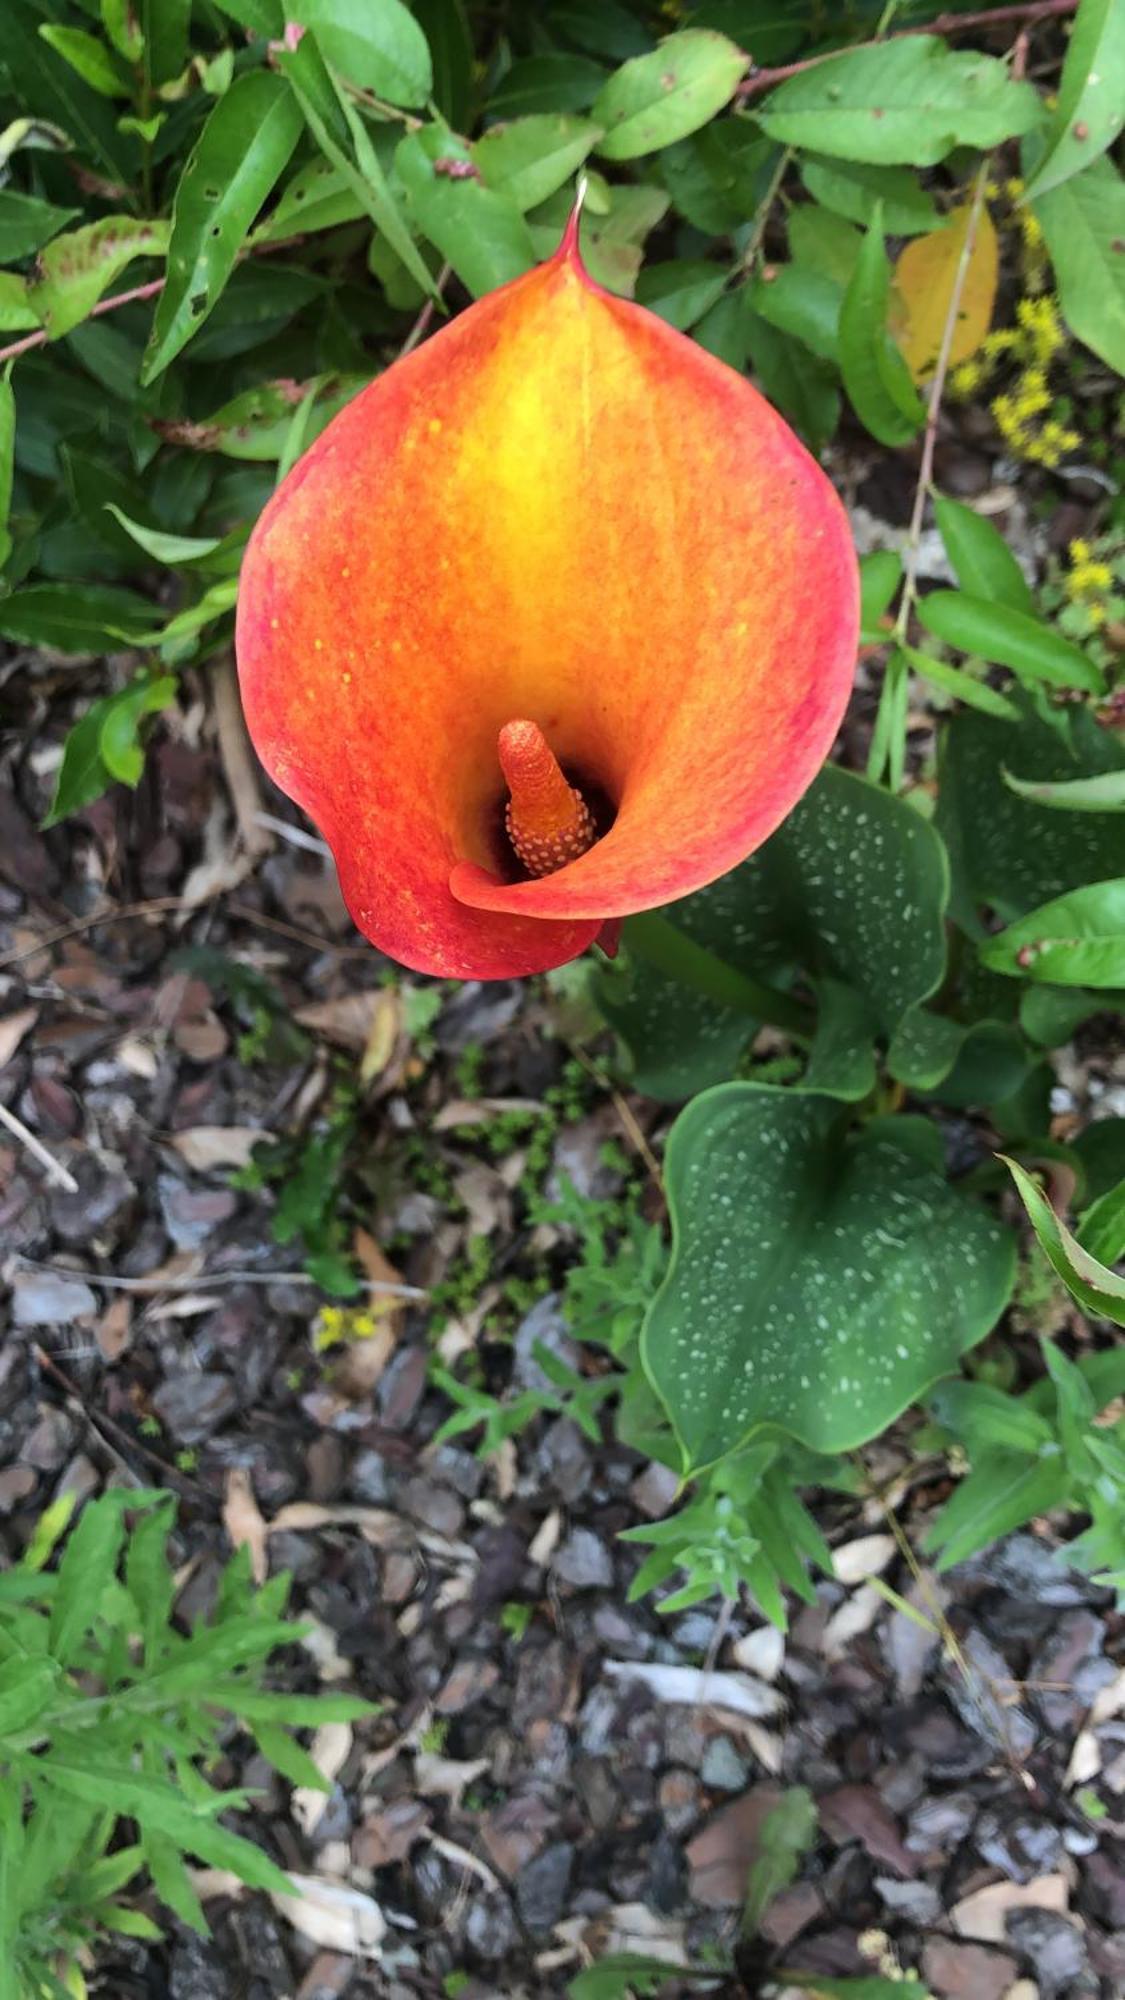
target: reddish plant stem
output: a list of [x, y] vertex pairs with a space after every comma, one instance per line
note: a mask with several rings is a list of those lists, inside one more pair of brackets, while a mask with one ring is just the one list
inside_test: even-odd
[[[1023, 4], [1011, 4], [976, 13], [940, 15], [927, 23], [901, 29], [877, 43], [870, 42], [851, 45], [856, 48], [880, 46], [904, 36], [924, 33], [951, 36], [978, 27], [1017, 22], [1028, 25], [1052, 19], [1063, 19], [1077, 10], [1078, 0], [1023, 0]], [[739, 85], [736, 94], [737, 101], [744, 102], [797, 75], [802, 74], [848, 51], [840, 49], [775, 68], [758, 68]]]
[[[106, 297], [94, 305], [89, 315], [91, 317], [106, 313], [127, 304], [157, 296], [163, 289], [167, 278], [161, 277], [122, 293]], [[10, 361], [47, 343], [51, 337], [48, 330], [43, 327], [0, 350], [0, 364]]]

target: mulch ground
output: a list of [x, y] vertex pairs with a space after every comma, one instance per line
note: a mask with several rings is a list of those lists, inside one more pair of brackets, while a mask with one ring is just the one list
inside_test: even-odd
[[[382, 1704], [371, 1724], [322, 1731], [313, 1752], [334, 1783], [329, 1798], [293, 1794], [234, 1738], [221, 1778], [260, 1790], [245, 1827], [303, 1880], [294, 1909], [212, 1882], [210, 1941], [170, 1928], [165, 1947], [120, 1946], [93, 1978], [104, 2000], [561, 1995], [584, 1964], [625, 1949], [666, 1959], [669, 1996], [694, 1990], [673, 1968], [737, 1963], [711, 1991], [758, 1993], [765, 1962], [836, 1976], [874, 1971], [887, 1955], [950, 2000], [1106, 2000], [1125, 1989], [1125, 1622], [1109, 1598], [1054, 1560], [1051, 1526], [1023, 1533], [939, 1580], [907, 1565], [881, 1506], [825, 1496], [818, 1510], [841, 1571], [780, 1637], [742, 1608], [718, 1624], [712, 1607], [668, 1620], [626, 1594], [641, 1553], [617, 1536], [668, 1507], [671, 1482], [632, 1453], [543, 1416], [489, 1460], [430, 1440], [449, 1408], [427, 1377], [475, 1346], [490, 1387], [536, 1386], [535, 1340], [566, 1349], [556, 1292], [574, 1240], [526, 1215], [529, 1181], [611, 1200], [624, 1189], [660, 1213], [645, 1157], [669, 1117], [574, 1067], [552, 1003], [533, 984], [404, 991], [351, 929], [325, 857], [260, 825], [256, 810], [294, 817], [255, 777], [213, 681], [188, 673], [178, 717], [161, 729], [137, 794], [117, 792], [46, 835], [37, 831], [69, 714], [98, 691], [101, 668], [13, 656], [4, 669], [7, 779], [0, 793], [0, 1100], [22, 1129], [0, 1128], [0, 1230], [11, 1322], [0, 1353], [0, 1562], [16, 1557], [50, 1498], [121, 1482], [166, 1483], [180, 1495], [181, 1618], [204, 1616], [232, 1536], [249, 1542], [261, 1567], [288, 1567], [311, 1636], [277, 1669], [281, 1686], [345, 1685]], [[302, 1236], [277, 1241], [281, 1184], [232, 1185], [257, 1140], [282, 1139], [293, 1176], [314, 1138], [349, 1121], [344, 1234], [369, 1276], [424, 1295], [387, 1295], [371, 1338], [321, 1353]], [[739, 1943], [739, 1916], [764, 1817], [781, 1789], [800, 1783], [817, 1795], [821, 1828], [797, 1881], [771, 1905], [760, 1944]], [[912, 1462], [904, 1431], [867, 1458], [914, 1549], [949, 1486], [941, 1465]], [[918, 1607], [919, 1621], [888, 1605], [874, 1576]], [[325, 1913], [319, 1881], [350, 1891]]]

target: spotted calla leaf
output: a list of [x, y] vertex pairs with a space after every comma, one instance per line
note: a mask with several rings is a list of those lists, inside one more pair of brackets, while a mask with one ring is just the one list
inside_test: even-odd
[[1014, 1238], [980, 1206], [950, 1187], [932, 1153], [938, 1133], [922, 1119], [877, 1119], [853, 1134], [837, 1101], [814, 1093], [736, 1082], [702, 1093], [679, 1115], [666, 1154], [666, 1184], [674, 1234], [672, 1260], [663, 1287], [649, 1310], [643, 1337], [644, 1364], [678, 1434], [687, 1471], [702, 1468], [738, 1446], [760, 1426], [776, 1426], [818, 1452], [848, 1451], [876, 1435], [987, 1334], [1008, 1301], [1015, 1271]]

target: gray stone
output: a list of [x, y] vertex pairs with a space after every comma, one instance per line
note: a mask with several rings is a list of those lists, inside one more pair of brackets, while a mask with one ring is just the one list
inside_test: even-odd
[[549, 1293], [537, 1301], [518, 1327], [513, 1345], [512, 1380], [518, 1387], [545, 1392], [555, 1387], [534, 1355], [537, 1344], [576, 1370], [580, 1357], [578, 1348], [570, 1337], [567, 1324], [561, 1312], [559, 1293]]
[[465, 1940], [470, 1949], [486, 1962], [500, 1962], [519, 1945], [519, 1932], [508, 1898], [496, 1893], [472, 1899], [465, 1921]]
[[71, 1277], [56, 1272], [19, 1270], [12, 1280], [12, 1306], [14, 1325], [25, 1327], [68, 1324], [97, 1312], [97, 1298], [90, 1288], [79, 1276]]
[[1033, 1907], [1009, 1913], [1006, 1926], [1011, 1943], [1033, 1962], [1041, 2000], [1051, 2000], [1084, 1972], [1087, 1964], [1086, 1944], [1082, 1932], [1075, 1923], [1056, 1913]]
[[608, 1549], [594, 1532], [585, 1528], [575, 1528], [559, 1549], [552, 1564], [553, 1573], [558, 1580], [580, 1590], [609, 1588], [614, 1582], [613, 1562]]
[[115, 1159], [88, 1149], [74, 1155], [69, 1162], [70, 1172], [77, 1185], [74, 1189], [53, 1188], [49, 1200], [51, 1222], [58, 1236], [68, 1244], [84, 1246], [99, 1238], [117, 1240], [135, 1200], [134, 1188]]
[[187, 1445], [200, 1444], [233, 1415], [237, 1408], [237, 1398], [233, 1382], [226, 1375], [200, 1372], [176, 1376], [162, 1384], [152, 1398], [154, 1409], [173, 1437]]
[[564, 1910], [574, 1863], [575, 1850], [571, 1842], [561, 1841], [547, 1848], [521, 1871], [516, 1883], [516, 1902], [522, 1921], [532, 1933], [548, 1932], [560, 1918]]
[[384, 1505], [391, 1498], [386, 1459], [377, 1451], [372, 1449], [364, 1449], [359, 1452], [353, 1462], [348, 1479], [348, 1491], [360, 1501], [375, 1505]]
[[178, 1251], [200, 1248], [219, 1225], [233, 1217], [237, 1207], [237, 1195], [228, 1188], [191, 1188], [174, 1175], [162, 1172], [157, 1178], [157, 1192], [166, 1229]]
[[749, 1778], [749, 1768], [735, 1750], [729, 1738], [719, 1735], [709, 1741], [703, 1757], [700, 1774], [703, 1784], [710, 1789], [737, 1792], [744, 1790]]

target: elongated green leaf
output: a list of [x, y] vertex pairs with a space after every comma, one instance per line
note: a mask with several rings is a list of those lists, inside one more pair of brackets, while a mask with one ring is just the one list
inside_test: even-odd
[[465, 0], [413, 0], [413, 12], [427, 39], [434, 71], [433, 99], [439, 114], [456, 130], [466, 133], [475, 127], [472, 111], [475, 96], [473, 38], [466, 11]]
[[979, 598], [991, 599], [1016, 611], [1033, 614], [1034, 602], [1030, 588], [1014, 556], [1001, 535], [992, 523], [964, 504], [939, 494], [934, 494], [935, 518], [958, 582], [963, 590]]
[[956, 1491], [927, 1536], [927, 1543], [940, 1551], [937, 1569], [944, 1571], [1036, 1517], [1050, 1512], [1066, 1501], [1069, 1481], [1062, 1454], [1030, 1463], [1024, 1455], [998, 1451], [987, 1456]]
[[44, 22], [39, 29], [40, 36], [98, 95], [109, 98], [129, 98], [133, 92], [127, 67], [102, 41], [82, 29]]
[[1053, 1267], [1067, 1288], [1087, 1312], [1125, 1327], [1125, 1278], [1108, 1269], [1086, 1251], [1056, 1214], [1037, 1184], [1022, 1166], [1011, 1158], [1004, 1159], [1012, 1174], [1041, 1246]]
[[630, 159], [659, 150], [702, 128], [729, 102], [750, 61], [746, 54], [727, 38], [707, 29], [688, 29], [666, 38], [654, 51], [632, 58], [610, 77], [593, 102], [590, 115], [605, 130], [596, 150], [612, 160]]
[[533, 115], [489, 130], [470, 149], [471, 157], [487, 187], [511, 200], [521, 213], [538, 206], [569, 181], [601, 135], [602, 128], [592, 120], [562, 113]]
[[727, 272], [718, 265], [699, 259], [674, 259], [664, 263], [655, 263], [645, 266], [639, 275], [635, 295], [638, 303], [644, 305], [684, 333], [695, 325], [723, 294], [727, 281]]
[[62, 1666], [70, 1666], [77, 1660], [111, 1582], [124, 1537], [123, 1511], [112, 1497], [89, 1502], [67, 1541], [59, 1568], [48, 1631], [48, 1647], [54, 1659]]
[[45, 1710], [55, 1694], [59, 1680], [58, 1668], [52, 1659], [15, 1657], [0, 1664], [0, 1739], [23, 1730]]
[[3, 188], [0, 192], [0, 263], [6, 264], [16, 262], [38, 250], [81, 212], [77, 209], [57, 207], [47, 202]]
[[494, 89], [487, 108], [490, 119], [505, 121], [532, 114], [588, 110], [607, 81], [605, 67], [587, 56], [567, 53], [546, 53], [521, 59], [511, 65]]
[[920, 621], [931, 633], [959, 649], [1005, 667], [1030, 683], [1042, 682], [1100, 693], [1105, 683], [1099, 668], [1077, 647], [1050, 626], [1007, 605], [958, 591], [937, 590], [922, 598], [917, 609]]
[[76, 654], [109, 650], [115, 642], [132, 643], [152, 620], [153, 605], [135, 593], [112, 586], [36, 584], [21, 588], [0, 600], [0, 635], [34, 645], [45, 645]]
[[455, 179], [439, 169], [446, 160], [471, 164], [466, 144], [442, 126], [432, 125], [404, 137], [396, 150], [395, 165], [413, 219], [419, 229], [451, 265], [468, 289], [478, 297], [532, 268], [536, 260], [534, 247], [525, 221], [515, 201], [472, 178]]
[[429, 296], [438, 297], [433, 275], [420, 254], [388, 184], [379, 156], [363, 123], [326, 68], [313, 37], [305, 35], [295, 50], [279, 49], [277, 59], [294, 92], [307, 125], [320, 150], [343, 177], [405, 267]]
[[1020, 720], [1020, 711], [1007, 697], [966, 670], [957, 668], [909, 645], [903, 644], [898, 649], [915, 673], [967, 705], [984, 713], [1015, 721]]
[[301, 110], [283, 78], [260, 69], [240, 76], [212, 110], [177, 187], [168, 255], [168, 279], [158, 305], [141, 372], [142, 383], [152, 382], [189, 340], [216, 303], [259, 210], [287, 164], [302, 130]]
[[886, 329], [890, 294], [890, 269], [884, 248], [881, 213], [878, 208], [863, 243], [853, 276], [844, 294], [839, 323], [839, 359], [847, 394], [865, 427], [882, 443], [892, 445], [906, 442], [924, 421], [925, 411], [903, 358]]
[[1077, 1238], [1085, 1251], [1104, 1265], [1111, 1266], [1125, 1258], [1125, 1179], [1093, 1203], [1083, 1216]]
[[429, 49], [422, 29], [401, 0], [336, 0], [289, 0], [288, 17], [312, 30], [325, 61], [352, 84], [396, 105], [414, 107], [423, 104], [432, 93], [433, 75]]
[[1022, 779], [1004, 769], [1004, 783], [1018, 796], [1036, 804], [1067, 811], [1107, 813], [1125, 812], [1125, 769], [1100, 773], [1094, 776], [1059, 781]]
[[211, 1793], [206, 1808], [195, 1809], [181, 1800], [171, 1782], [149, 1778], [127, 1768], [99, 1765], [88, 1748], [82, 1762], [54, 1752], [50, 1760], [49, 1779], [51, 1786], [64, 1794], [136, 1819], [140, 1827], [168, 1836], [182, 1851], [221, 1867], [229, 1867], [251, 1886], [282, 1894], [291, 1893], [291, 1884], [261, 1850], [219, 1825], [215, 1816], [229, 1805], [242, 1804], [243, 1793]]
[[112, 503], [107, 503], [107, 511], [113, 515], [135, 543], [155, 560], [173, 567], [198, 561], [214, 553], [223, 544], [220, 537], [187, 537], [150, 529], [131, 519], [123, 510]]
[[756, 376], [765, 395], [783, 411], [813, 450], [820, 451], [833, 434], [839, 421], [840, 397], [835, 380], [835, 371], [804, 352], [759, 315], [745, 314], [743, 333]]
[[1074, 814], [1050, 811], [1012, 792], [1002, 777], [1009, 762], [1036, 779], [1077, 780], [1125, 765], [1125, 756], [1113, 737], [1081, 709], [1067, 714], [1062, 732], [1032, 713], [1027, 695], [1016, 689], [1012, 698], [1024, 712], [1019, 726], [963, 712], [948, 725], [942, 737], [937, 824], [949, 851], [953, 872], [953, 915], [970, 935], [983, 935], [979, 912], [986, 908], [1008, 921], [1065, 892], [1113, 875], [1121, 864], [1121, 821], [1106, 812]]
[[1033, 200], [1084, 170], [1113, 144], [1125, 121], [1125, 9], [1119, 0], [1082, 0], [1071, 33], [1057, 99], [1050, 126], [1044, 136], [1044, 153], [1025, 191], [1025, 199]]
[[989, 1331], [1007, 1301], [1015, 1271], [1012, 1236], [910, 1151], [893, 1143], [893, 1120], [881, 1121], [878, 1132], [845, 1137], [836, 1101], [804, 1092], [737, 1082], [701, 1094], [677, 1118], [666, 1151], [666, 1184], [673, 1225], [673, 1254], [666, 1281], [647, 1315], [643, 1337], [644, 1365], [677, 1430], [687, 1470], [706, 1465], [740, 1445], [759, 1425], [777, 1425], [817, 1451], [846, 1450], [875, 1435]]
[[823, 359], [836, 363], [839, 357], [839, 339], [844, 287], [821, 270], [797, 263], [770, 265], [752, 285], [752, 301], [755, 310], [783, 332], [790, 334]]
[[757, 121], [776, 141], [851, 161], [890, 164], [934, 165], [960, 144], [985, 149], [1031, 130], [1041, 119], [1040, 99], [1030, 85], [1012, 82], [1003, 63], [987, 55], [953, 50], [940, 38], [919, 33], [843, 52], [782, 83], [756, 110]]
[[787, 216], [787, 230], [791, 254], [796, 264], [817, 271], [830, 278], [843, 290], [853, 275], [862, 242], [861, 232], [850, 222], [815, 202], [794, 205]]
[[803, 152], [800, 163], [801, 176], [808, 191], [824, 208], [837, 216], [866, 227], [874, 217], [877, 203], [881, 205], [883, 227], [895, 237], [931, 232], [943, 226], [944, 219], [928, 193], [906, 168], [830, 159]]
[[129, 186], [137, 157], [135, 141], [124, 138], [116, 126], [117, 110], [90, 88], [66, 61], [37, 34], [44, 9], [28, 0], [4, 0], [0, 55], [0, 81], [7, 82], [7, 93], [27, 117], [48, 122], [67, 134], [77, 152], [118, 186]]
[[51, 338], [56, 340], [83, 321], [124, 269], [138, 257], [163, 257], [169, 242], [169, 224], [122, 215], [109, 217], [53, 239], [40, 253], [36, 274], [28, 288], [28, 300]]
[[153, 678], [143, 673], [121, 691], [92, 704], [68, 734], [51, 804], [42, 825], [49, 827], [99, 797], [114, 780], [137, 785], [144, 764], [137, 734], [144, 717], [167, 706], [175, 693], [176, 681], [170, 676]]
[[250, 242], [277, 241], [336, 227], [359, 218], [366, 212], [365, 206], [339, 169], [326, 159], [317, 157], [299, 169], [286, 185], [274, 209], [251, 233]]
[[1031, 206], [1043, 229], [1057, 281], [1062, 314], [1073, 334], [1120, 374], [1125, 374], [1125, 251], [1125, 181], [1109, 159], [1103, 157], [1082, 173], [1040, 195]]
[[981, 946], [981, 962], [993, 970], [1061, 986], [1088, 986], [1096, 989], [1125, 987], [1125, 876], [1085, 885], [1049, 902], [1026, 915]]
[[860, 558], [861, 603], [861, 626], [869, 630], [873, 630], [892, 602], [903, 576], [903, 563], [898, 551], [883, 549], [873, 551]]

